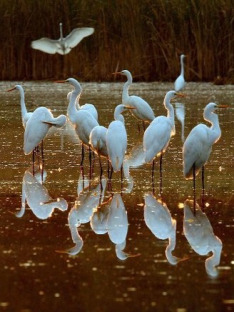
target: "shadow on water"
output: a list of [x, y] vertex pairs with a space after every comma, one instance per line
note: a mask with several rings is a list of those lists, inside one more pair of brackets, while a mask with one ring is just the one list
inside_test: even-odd
[[[31, 166], [31, 156], [22, 154], [23, 130], [20, 113], [19, 94], [1, 92], [1, 122], [2, 126], [1, 145], [3, 149], [1, 156], [1, 217], [0, 221], [1, 241], [1, 283], [0, 308], [4, 311], [51, 311], [51, 304], [56, 310], [106, 311], [122, 309], [126, 311], [230, 311], [234, 308], [233, 270], [234, 260], [233, 239], [234, 232], [233, 199], [233, 167], [230, 163], [233, 147], [231, 132], [233, 127], [232, 108], [218, 113], [223, 137], [214, 146], [207, 166], [204, 198], [198, 176], [195, 203], [193, 201], [193, 181], [184, 179], [182, 169], [182, 141], [196, 124], [203, 122], [203, 109], [210, 100], [232, 105], [234, 93], [234, 86], [214, 86], [210, 84], [187, 83], [184, 103], [175, 103], [177, 117], [175, 121], [176, 131], [163, 158], [162, 187], [160, 182], [159, 159], [156, 160], [153, 181], [151, 164], [145, 164], [142, 143], [143, 129], [138, 127], [132, 114], [124, 113], [126, 127], [128, 135], [128, 147], [123, 168], [124, 177], [121, 184], [121, 172], [112, 173], [112, 189], [108, 188], [107, 162], [103, 161], [103, 174], [101, 180], [98, 156], [94, 158], [92, 176], [88, 175], [89, 161], [85, 156], [84, 173], [80, 173], [81, 146], [70, 123], [62, 129], [51, 129], [44, 142], [45, 154], [45, 169], [42, 184], [40, 171], [33, 176]], [[95, 104], [98, 111], [100, 125], [107, 127], [113, 116], [114, 107], [121, 103], [122, 83], [110, 84], [84, 83], [80, 104], [87, 102]], [[67, 85], [51, 85], [43, 82], [37, 83], [32, 82], [24, 84], [26, 105], [31, 111], [40, 104], [52, 109], [54, 115], [66, 114], [67, 104], [66, 94], [72, 89]], [[132, 84], [130, 91], [143, 97], [151, 104], [156, 116], [166, 114], [162, 103], [165, 93], [172, 88], [172, 84], [149, 83]], [[2, 82], [0, 86], [3, 92], [13, 84]]]

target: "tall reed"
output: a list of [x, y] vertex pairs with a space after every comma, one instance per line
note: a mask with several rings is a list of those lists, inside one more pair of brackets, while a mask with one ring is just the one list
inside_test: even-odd
[[[234, 11], [231, 0], [115, 0], [19, 0], [0, 0], [0, 14], [2, 18], [0, 25], [1, 43], [0, 56], [1, 80], [55, 79], [75, 76], [82, 80], [91, 81], [107, 81], [113, 79], [112, 72], [116, 70], [129, 69], [135, 76], [134, 80], [150, 81], [154, 80], [173, 81], [179, 73], [179, 56], [182, 52], [187, 55], [186, 62], [186, 81], [212, 81], [218, 76], [224, 77], [226, 82], [234, 82], [234, 30], [233, 21]], [[95, 28], [95, 33], [91, 36], [86, 38], [67, 55], [48, 55], [42, 52], [31, 49], [30, 45], [31, 41], [46, 36], [55, 39], [59, 37], [59, 22], [63, 22], [65, 36], [75, 27], [91, 26]]]

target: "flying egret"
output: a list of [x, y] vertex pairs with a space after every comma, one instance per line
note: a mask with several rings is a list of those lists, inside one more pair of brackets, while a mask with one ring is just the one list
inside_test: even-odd
[[[218, 271], [216, 267], [220, 264], [220, 260], [222, 249], [222, 243], [220, 239], [214, 234], [212, 226], [209, 220], [206, 215], [201, 209], [199, 205], [191, 200], [186, 200], [184, 204], [183, 232], [190, 245], [195, 252], [200, 255], [207, 255], [212, 251], [212, 255], [208, 257], [205, 261], [205, 265], [206, 271], [210, 276], [215, 277], [218, 275]], [[196, 214], [192, 212], [194, 205], [196, 208]]]
[[9, 92], [15, 90], [19, 90], [20, 96], [21, 113], [23, 127], [25, 128], [28, 120], [32, 115], [33, 114], [32, 112], [28, 112], [26, 107], [25, 100], [25, 96], [23, 87], [20, 85], [15, 85], [14, 87], [6, 91], [8, 91]]
[[[111, 171], [110, 177], [108, 178], [111, 178], [112, 173], [113, 169], [116, 172], [123, 168], [122, 167], [124, 158], [127, 148], [127, 135], [124, 122], [124, 118], [122, 114], [125, 110], [130, 109], [134, 109], [133, 107], [124, 105], [120, 104], [116, 106], [114, 113], [114, 118], [115, 120], [111, 122], [107, 130], [106, 137], [106, 142], [109, 160], [112, 166]], [[121, 172], [122, 174], [122, 169]]]
[[122, 104], [126, 105], [127, 106], [135, 107], [135, 109], [131, 111], [134, 116], [139, 120], [143, 121], [143, 125], [146, 122], [151, 122], [155, 117], [154, 113], [152, 109], [148, 103], [145, 100], [138, 96], [132, 95], [130, 97], [128, 90], [133, 81], [131, 73], [127, 70], [123, 70], [120, 72], [113, 73], [123, 75], [127, 77], [127, 80], [124, 85], [122, 95]]
[[183, 167], [184, 177], [187, 179], [193, 179], [193, 183], [194, 195], [195, 197], [195, 179], [201, 168], [202, 170], [202, 189], [204, 194], [204, 167], [209, 158], [210, 154], [212, 150], [212, 145], [220, 139], [221, 135], [221, 130], [219, 124], [218, 115], [214, 113], [216, 109], [228, 107], [225, 105], [218, 105], [212, 102], [207, 104], [204, 110], [203, 116], [205, 120], [212, 124], [210, 128], [204, 124], [199, 124], [192, 129], [185, 141], [183, 147]]
[[33, 41], [32, 40], [31, 47], [34, 49], [39, 50], [46, 53], [53, 54], [58, 53], [62, 55], [68, 54], [71, 50], [73, 48], [84, 38], [93, 34], [94, 30], [94, 28], [89, 27], [77, 28], [73, 29], [69, 35], [65, 37], [63, 37], [63, 27], [62, 23], [59, 24], [60, 30], [60, 38], [57, 40], [55, 40], [43, 37], [43, 38]]
[[154, 161], [155, 157], [160, 156], [160, 191], [162, 186], [162, 157], [166, 150], [169, 144], [171, 136], [175, 134], [174, 110], [174, 109], [170, 101], [173, 97], [179, 96], [181, 97], [185, 95], [177, 93], [173, 90], [167, 92], [164, 99], [164, 105], [167, 111], [167, 116], [159, 116], [154, 119], [147, 128], [144, 133], [143, 140], [143, 146], [145, 153], [145, 163], [152, 162], [152, 177], [154, 173]]
[[[34, 158], [37, 146], [41, 143], [41, 145], [49, 130], [51, 126], [60, 127], [65, 126], [66, 120], [66, 115], [61, 115], [56, 118], [55, 119], [53, 115], [50, 110], [45, 107], [38, 107], [33, 113], [27, 122], [24, 134], [24, 150], [25, 156], [33, 152], [33, 167], [34, 165]], [[44, 162], [43, 151], [43, 145], [41, 147], [42, 157], [42, 181], [43, 179], [43, 166]]]
[[176, 92], [180, 91], [185, 87], [184, 70], [184, 61], [185, 55], [183, 54], [180, 55], [180, 60], [181, 70], [180, 74], [175, 81], [174, 86], [174, 88]]
[[89, 138], [91, 132], [94, 127], [99, 125], [97, 121], [90, 112], [84, 109], [77, 109], [77, 103], [79, 103], [79, 100], [82, 90], [80, 83], [75, 79], [73, 78], [67, 78], [69, 79], [58, 81], [55, 82], [62, 83], [70, 83], [74, 88], [74, 89], [71, 94], [70, 99], [68, 106], [67, 113], [69, 118], [71, 122], [74, 126], [77, 134], [79, 138], [82, 143], [82, 157], [80, 165], [82, 169], [83, 167], [84, 155], [84, 145], [88, 147], [89, 148], [90, 162], [90, 171], [91, 169], [91, 151], [90, 147]]

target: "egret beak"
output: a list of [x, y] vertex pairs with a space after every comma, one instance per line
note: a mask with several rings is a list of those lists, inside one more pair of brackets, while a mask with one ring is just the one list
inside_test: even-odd
[[125, 106], [127, 105], [123, 106], [127, 109], [137, 109], [135, 107], [131, 106]]
[[112, 75], [118, 75], [116, 74], [120, 75], [124, 75], [123, 74], [122, 72], [113, 72]]
[[184, 93], [176, 92], [175, 96], [178, 97], [186, 97], [186, 95]]
[[6, 91], [8, 92], [12, 91], [16, 89], [16, 87], [14, 87], [8, 90]]
[[54, 83], [66, 83], [68, 81], [64, 80], [57, 80], [59, 81], [54, 81]]
[[219, 104], [221, 105], [217, 105], [217, 108], [228, 108], [229, 106], [230, 105], [225, 105]]

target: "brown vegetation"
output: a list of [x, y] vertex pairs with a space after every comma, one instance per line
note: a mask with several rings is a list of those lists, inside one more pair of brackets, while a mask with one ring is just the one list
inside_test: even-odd
[[[234, 13], [233, 0], [68, 0], [1, 0], [0, 5], [1, 24], [0, 22], [1, 43], [0, 56], [1, 80], [46, 79], [54, 79], [72, 76], [88, 81], [104, 81], [113, 79], [112, 72], [116, 70], [127, 69], [133, 72], [135, 81], [174, 80], [180, 71], [179, 57], [181, 53], [187, 54], [185, 72], [187, 81], [213, 81], [218, 76], [222, 77], [225, 82], [234, 82], [234, 38], [233, 33]], [[48, 55], [42, 52], [31, 49], [30, 42], [41, 37], [59, 38], [59, 22], [63, 22], [65, 36], [74, 28], [86, 26], [95, 27], [95, 34], [85, 39], [67, 55]]]

